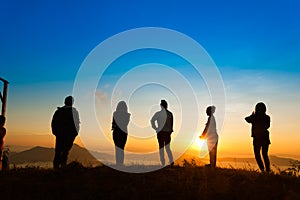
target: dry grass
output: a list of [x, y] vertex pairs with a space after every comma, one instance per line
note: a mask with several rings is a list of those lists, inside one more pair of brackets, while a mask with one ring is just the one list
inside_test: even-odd
[[0, 174], [1, 199], [231, 199], [300, 199], [300, 178], [293, 176], [274, 174], [264, 174], [253, 171], [232, 169], [213, 169], [205, 167], [198, 167], [191, 163], [186, 162], [181, 166], [168, 167], [154, 172], [139, 174], [135, 174], [120, 172], [104, 166], [92, 168], [87, 168], [82, 166], [78, 163], [72, 163], [65, 169], [58, 171], [49, 170], [36, 167], [18, 168], [13, 169], [8, 172]]

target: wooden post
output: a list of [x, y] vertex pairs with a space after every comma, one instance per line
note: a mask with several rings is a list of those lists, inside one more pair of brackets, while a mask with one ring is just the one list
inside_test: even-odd
[[8, 81], [7, 81], [4, 79], [0, 77], [0, 80], [4, 83], [3, 90], [3, 96], [2, 96], [0, 91], [0, 96], [2, 103], [2, 109], [1, 113], [4, 117], [6, 114], [6, 109], [7, 97], [8, 85]]

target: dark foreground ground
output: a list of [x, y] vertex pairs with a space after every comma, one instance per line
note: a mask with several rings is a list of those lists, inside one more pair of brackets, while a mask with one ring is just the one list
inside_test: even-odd
[[82, 167], [78, 164], [73, 164], [62, 170], [58, 171], [34, 168], [30, 168], [14, 169], [5, 173], [0, 173], [0, 200], [15, 199], [121, 199], [225, 199], [265, 199], [300, 199], [300, 179], [295, 177], [270, 174], [264, 174], [255, 172], [230, 169], [211, 169], [203, 167], [168, 167], [158, 171], [141, 174], [135, 174], [120, 172], [104, 166], [93, 168], [86, 168]]

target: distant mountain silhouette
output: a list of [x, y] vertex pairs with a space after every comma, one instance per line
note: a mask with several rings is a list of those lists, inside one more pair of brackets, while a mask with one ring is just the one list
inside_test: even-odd
[[[289, 158], [284, 158], [276, 156], [270, 155], [269, 157], [272, 165], [283, 166], [288, 166], [293, 162], [296, 160]], [[224, 162], [228, 162], [235, 163], [233, 162], [250, 163], [256, 163], [255, 158], [234, 158], [228, 157], [226, 158], [219, 158], [219, 161]]]
[[[236, 163], [239, 167], [240, 165], [241, 164], [246, 164], [246, 167], [248, 163], [252, 165], [257, 166], [257, 164], [254, 157], [219, 157], [216, 162], [220, 164], [220, 166], [229, 166], [226, 164], [229, 164], [235, 166]], [[176, 163], [180, 165], [185, 161], [183, 160], [189, 161], [193, 160], [193, 162], [197, 165], [202, 165], [207, 164], [208, 158], [209, 157], [201, 158], [195, 155], [195, 154], [192, 150], [192, 154], [191, 152], [187, 152], [181, 156], [176, 160]], [[286, 167], [291, 166], [289, 165], [297, 160], [293, 158], [290, 158], [282, 157], [271, 155], [269, 156], [272, 167], [274, 165], [281, 168], [281, 169], [285, 169]]]
[[[52, 162], [54, 157], [54, 148], [50, 148], [37, 146], [28, 150], [23, 151], [18, 153], [13, 153], [9, 155], [10, 164], [27, 164], [41, 162]], [[68, 162], [77, 161], [87, 166], [101, 164], [98, 160], [93, 157], [85, 148], [83, 148], [76, 144], [73, 144], [73, 146], [71, 150], [69, 155]]]
[[291, 162], [295, 162], [296, 160], [289, 158], [284, 158], [276, 156], [270, 155], [272, 156], [269, 156], [271, 164], [273, 163], [279, 166], [286, 166], [291, 164]]
[[[38, 146], [21, 152], [11, 152], [9, 158], [11, 164], [21, 165], [21, 164], [44, 163], [50, 163], [50, 167], [53, 160], [54, 154], [54, 148], [50, 148]], [[77, 161], [81, 163], [86, 166], [97, 165], [101, 165], [101, 162], [94, 158], [88, 150], [76, 144], [74, 144], [70, 152], [68, 162]], [[237, 163], [250, 163], [256, 165], [255, 158], [244, 158], [224, 157], [220, 157], [217, 162], [230, 163], [232, 164]], [[188, 160], [194, 159], [195, 163], [200, 166], [206, 164], [207, 160], [199, 157], [190, 155], [189, 154], [185, 154], [176, 160], [176, 164], [182, 165], [184, 160]], [[293, 162], [296, 160], [289, 158], [285, 158], [271, 155], [270, 157], [271, 165], [282, 166], [289, 166], [291, 162]], [[141, 162], [146, 161], [143, 155], [138, 156], [135, 154], [126, 154], [126, 159], [130, 160], [134, 163], [138, 163]], [[109, 161], [112, 157], [112, 155], [105, 153], [93, 152], [93, 155], [100, 159], [105, 161]], [[158, 154], [154, 154], [150, 159], [158, 162]], [[135, 160], [137, 162], [133, 162]]]
[[49, 162], [52, 160], [53, 160], [54, 153], [54, 149], [53, 148], [39, 147], [39, 146], [28, 150], [10, 155], [9, 159], [11, 164], [21, 164], [26, 163], [45, 162]]

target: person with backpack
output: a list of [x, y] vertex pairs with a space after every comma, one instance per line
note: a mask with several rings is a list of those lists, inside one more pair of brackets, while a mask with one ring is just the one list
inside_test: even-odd
[[[270, 163], [268, 155], [268, 151], [270, 143], [269, 133], [268, 129], [270, 126], [270, 116], [266, 114], [266, 107], [264, 103], [260, 102], [261, 103], [257, 103], [255, 107], [255, 111], [249, 116], [244, 119], [248, 122], [252, 124], [252, 132], [251, 137], [253, 137], [253, 141], [254, 153], [256, 161], [261, 171], [264, 172], [266, 169], [266, 172], [270, 172]], [[262, 152], [262, 154], [264, 161], [264, 165], [262, 161], [260, 152]]]
[[52, 129], [52, 133], [56, 136], [55, 153], [53, 164], [54, 169], [58, 169], [62, 167], [66, 166], [68, 156], [69, 152], [73, 145], [75, 139], [78, 134], [80, 121], [79, 118], [79, 114], [77, 110], [73, 107], [74, 99], [71, 95], [65, 98], [64, 107], [58, 107], [53, 116], [51, 124]]
[[208, 115], [208, 119], [204, 130], [201, 136], [200, 135], [200, 139], [206, 139], [209, 153], [210, 160], [210, 164], [207, 164], [206, 166], [215, 168], [216, 166], [217, 155], [218, 137], [215, 118], [213, 114], [215, 113], [216, 107], [214, 106], [208, 106], [206, 110], [206, 114]]
[[173, 166], [174, 164], [173, 156], [170, 148], [171, 136], [171, 135], [173, 131], [173, 114], [167, 109], [168, 105], [166, 101], [165, 100], [161, 100], [160, 107], [161, 105], [161, 110], [155, 113], [151, 120], [151, 124], [152, 128], [156, 131], [159, 145], [159, 149], [160, 159], [162, 166], [165, 166], [164, 150], [165, 148], [168, 155], [170, 165]]

